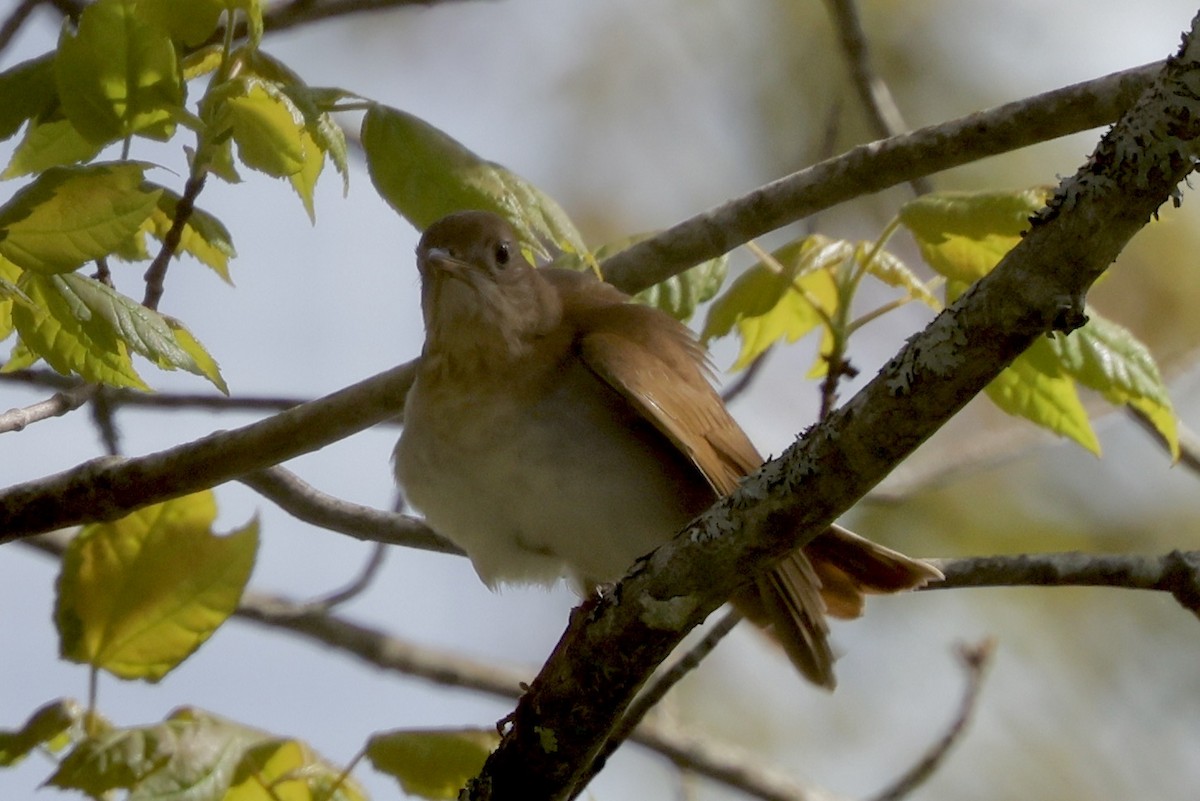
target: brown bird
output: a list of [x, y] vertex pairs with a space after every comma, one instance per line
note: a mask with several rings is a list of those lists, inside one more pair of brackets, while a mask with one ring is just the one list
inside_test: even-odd
[[[479, 576], [491, 588], [502, 582], [550, 583], [564, 576], [582, 593], [619, 579], [637, 559], [668, 540], [763, 460], [709, 383], [706, 354], [690, 330], [665, 313], [640, 304], [592, 275], [551, 268], [534, 269], [522, 254], [512, 228], [502, 218], [487, 212], [461, 212], [442, 219], [427, 228], [417, 249], [426, 339], [415, 383], [406, 402], [403, 431], [395, 452], [396, 475], [408, 498], [434, 529], [466, 550]], [[942, 577], [936, 569], [834, 526], [742, 590], [733, 601], [750, 619], [771, 630], [795, 664], [813, 682], [832, 689], [835, 679], [824, 614], [847, 618], [860, 615], [865, 593], [905, 590]]]

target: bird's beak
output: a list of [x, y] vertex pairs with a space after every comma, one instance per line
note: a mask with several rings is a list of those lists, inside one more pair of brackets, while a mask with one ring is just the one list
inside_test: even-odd
[[448, 249], [435, 247], [424, 251], [420, 260], [421, 273], [425, 277], [431, 277], [431, 273], [436, 272], [444, 273], [449, 277], [460, 278], [468, 265], [461, 260], [454, 257]]

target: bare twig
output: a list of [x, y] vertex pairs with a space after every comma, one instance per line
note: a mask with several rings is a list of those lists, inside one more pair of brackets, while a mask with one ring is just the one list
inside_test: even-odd
[[29, 424], [54, 417], [61, 416], [77, 409], [93, 397], [97, 390], [97, 384], [81, 384], [58, 392], [49, 398], [22, 408], [14, 408], [0, 415], [0, 433], [23, 430]]
[[728, 405], [747, 390], [760, 373], [767, 359], [774, 347], [772, 344], [755, 357], [738, 378], [734, 382], [727, 386], [721, 394], [722, 400]]
[[1200, 551], [1175, 551], [1160, 555], [1116, 554], [1091, 554], [1076, 552], [929, 560], [932, 565], [942, 570], [945, 580], [925, 586], [923, 590], [953, 589], [967, 587], [1064, 586], [1089, 586], [1161, 591], [1171, 594], [1181, 606], [1200, 617]]
[[[851, 81], [855, 88], [865, 111], [874, 137], [883, 138], [897, 135], [909, 129], [903, 118], [886, 82], [877, 74], [872, 65], [868, 44], [854, 0], [826, 0], [850, 73]], [[908, 181], [917, 195], [928, 193], [933, 188], [927, 177], [919, 176]]]
[[412, 517], [379, 510], [348, 502], [321, 492], [284, 468], [276, 466], [239, 477], [240, 481], [273, 501], [294, 517], [317, 526], [353, 537], [359, 540], [412, 547], [435, 552], [463, 555], [463, 550], [434, 532], [422, 521]]
[[387, 552], [387, 546], [382, 544], [376, 544], [372, 549], [367, 561], [356, 577], [345, 586], [320, 598], [308, 602], [302, 605], [308, 610], [317, 613], [326, 613], [338, 606], [358, 596], [368, 588], [382, 566]]
[[156, 310], [164, 290], [164, 280], [171, 258], [176, 254], [185, 228], [193, 213], [195, 200], [203, 189], [208, 173], [200, 166], [189, 177], [185, 184], [183, 192], [176, 204], [174, 217], [170, 228], [164, 236], [159, 250], [144, 276], [146, 287], [142, 304], [148, 308]]
[[876, 796], [872, 801], [896, 801], [909, 795], [929, 778], [941, 765], [951, 749], [963, 736], [976, 708], [984, 676], [995, 650], [995, 640], [988, 639], [974, 646], [959, 645], [958, 655], [966, 676], [966, 684], [957, 714], [946, 732], [930, 747], [925, 755], [908, 771]]
[[833, 205], [927, 175], [1018, 148], [1113, 122], [1137, 98], [1163, 66], [1162, 61], [1024, 99], [889, 139], [861, 145], [840, 156], [826, 160], [679, 223], [656, 236], [628, 247], [603, 262], [602, 271], [609, 281], [633, 294], [699, 263], [717, 257], [754, 238]]
[[631, 735], [663, 697], [687, 675], [699, 666], [701, 662], [736, 626], [742, 619], [742, 614], [731, 608], [714, 627], [667, 670], [655, 678], [626, 711], [588, 772], [578, 785], [572, 797], [577, 797], [603, 767], [607, 760]]
[[0, 27], [0, 52], [7, 48], [13, 38], [41, 0], [22, 0], [4, 20]]

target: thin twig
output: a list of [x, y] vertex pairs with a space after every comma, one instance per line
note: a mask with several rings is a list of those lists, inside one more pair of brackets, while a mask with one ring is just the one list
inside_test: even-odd
[[738, 378], [724, 389], [721, 395], [723, 402], [727, 404], [731, 403], [748, 389], [760, 373], [774, 347], [773, 343], [755, 357]]
[[366, 590], [377, 575], [383, 564], [387, 551], [387, 545], [377, 543], [373, 547], [370, 556], [357, 576], [345, 586], [316, 600], [308, 602], [304, 605], [309, 611], [322, 613], [328, 612], [340, 605], [356, 597]]
[[20, 431], [32, 423], [47, 419], [64, 415], [78, 408], [87, 402], [97, 392], [97, 384], [82, 384], [57, 392], [49, 398], [21, 408], [14, 408], [0, 415], [0, 433]]
[[[850, 73], [851, 81], [855, 88], [868, 119], [869, 125], [875, 137], [884, 138], [897, 135], [909, 130], [887, 84], [874, 69], [866, 36], [854, 0], [826, 0]], [[932, 186], [928, 178], [921, 176], [908, 181], [914, 192], [919, 195], [931, 192]]]
[[995, 640], [987, 639], [973, 646], [959, 645], [957, 652], [966, 676], [966, 684], [957, 714], [948, 729], [917, 763], [891, 785], [878, 794], [872, 801], [898, 801], [910, 794], [928, 779], [941, 765], [951, 749], [963, 736], [976, 708], [985, 674], [995, 650]]
[[144, 275], [146, 287], [142, 304], [148, 308], [156, 310], [163, 293], [165, 276], [171, 259], [178, 250], [184, 229], [192, 214], [195, 200], [203, 189], [206, 179], [207, 173], [203, 168], [189, 176], [181, 196], [176, 205], [174, 218], [171, 226], [163, 238], [159, 251]]
[[0, 54], [5, 50], [21, 27], [41, 0], [22, 0], [18, 6], [6, 17], [0, 27]]
[[731, 608], [714, 627], [667, 670], [657, 676], [626, 710], [599, 754], [580, 781], [571, 797], [576, 798], [603, 768], [610, 756], [628, 739], [649, 713], [678, 682], [699, 666], [701, 662], [736, 626], [742, 619], [742, 614]]
[[276, 466], [242, 476], [238, 480], [273, 501], [291, 515], [305, 522], [361, 540], [416, 548], [435, 552], [462, 555], [462, 550], [430, 529], [423, 521], [409, 516], [387, 512], [349, 502], [319, 491], [285, 468]]

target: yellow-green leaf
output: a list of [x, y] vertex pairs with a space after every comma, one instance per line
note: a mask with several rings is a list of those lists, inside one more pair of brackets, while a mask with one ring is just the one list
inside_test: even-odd
[[397, 778], [404, 792], [429, 799], [455, 799], [466, 781], [478, 774], [488, 756], [500, 741], [495, 729], [458, 729], [454, 730], [398, 730], [376, 734], [368, 742], [366, 753], [375, 769]]
[[899, 257], [883, 249], [875, 250], [873, 243], [862, 242], [855, 246], [855, 258], [858, 263], [863, 264], [869, 274], [888, 285], [905, 290], [911, 297], [924, 303], [934, 310], [941, 310], [941, 304], [925, 285]]
[[219, 0], [188, 0], [184, 3], [177, 0], [138, 0], [138, 12], [142, 18], [164, 30], [172, 39], [190, 48], [198, 46], [210, 38], [216, 30], [221, 15], [225, 10], [225, 4]]
[[[637, 301], [660, 309], [685, 322], [691, 318], [699, 304], [712, 299], [718, 293], [726, 278], [728, 270], [728, 259], [727, 254], [698, 264], [679, 274], [648, 288], [634, 296]], [[646, 232], [625, 237], [597, 248], [592, 255], [594, 262], [602, 262], [623, 250], [654, 235], [655, 232]], [[555, 261], [556, 265], [568, 262], [571, 269], [590, 269], [590, 265], [577, 256], [570, 255]]]
[[986, 394], [997, 406], [1008, 413], [1025, 418], [1056, 433], [1074, 440], [1096, 455], [1100, 455], [1100, 445], [1076, 390], [1074, 380], [1065, 373], [1049, 340], [1043, 338], [1038, 340], [986, 387]]
[[1128, 329], [1099, 315], [1094, 309], [1087, 308], [1089, 322], [1067, 336], [1056, 336], [1051, 342], [1065, 372], [1087, 387], [1101, 393], [1113, 405], [1130, 405], [1142, 412], [1155, 426], [1167, 443], [1174, 458], [1178, 458], [1178, 438], [1176, 420], [1168, 392], [1157, 365], [1148, 349]]
[[44, 705], [33, 713], [22, 727], [16, 730], [0, 730], [0, 766], [9, 766], [18, 762], [33, 749], [43, 746], [57, 752], [69, 742], [71, 729], [78, 729], [83, 717], [83, 709], [79, 703], [70, 699], [60, 699]]
[[56, 166], [89, 161], [103, 149], [103, 145], [96, 144], [83, 137], [69, 121], [61, 117], [40, 121], [31, 122], [0, 178], [7, 179], [40, 172]]
[[312, 154], [306, 152], [303, 137], [303, 118], [290, 99], [268, 82], [252, 77], [243, 77], [230, 82], [210, 97], [211, 130], [216, 134], [228, 129], [237, 145], [240, 160], [250, 167], [276, 177], [288, 177], [300, 171], [305, 165], [306, 159], [322, 157], [320, 153]]
[[553, 256], [546, 244], [563, 252], [584, 255], [588, 251], [573, 223], [554, 200], [521, 177], [498, 164], [483, 159], [445, 133], [413, 115], [375, 103], [363, 119], [361, 137], [372, 182], [386, 201], [420, 231], [447, 214], [464, 210], [488, 210], [503, 216], [513, 225], [523, 246], [545, 260]]
[[246, 751], [239, 763], [230, 788], [222, 801], [364, 801], [365, 794], [352, 779], [343, 777], [340, 769], [317, 756], [305, 743], [291, 739], [273, 739], [256, 744]]
[[19, 63], [0, 74], [0, 141], [13, 136], [24, 121], [38, 116], [51, 107], [57, 100], [54, 77], [54, 53], [48, 53], [39, 57]]
[[824, 318], [833, 316], [837, 309], [838, 293], [833, 274], [845, 261], [853, 257], [853, 246], [847, 242], [813, 235], [784, 246], [773, 253], [770, 261], [757, 263], [735, 281], [710, 307], [702, 334], [705, 341], [726, 335], [736, 328], [743, 345], [732, 370], [744, 369], [779, 339], [794, 342], [823, 324]]
[[64, 26], [55, 63], [56, 85], [65, 115], [86, 138], [97, 143], [109, 142], [135, 134], [166, 140], [173, 134], [175, 114], [183, 108], [184, 86], [174, 45], [166, 31], [140, 17], [137, 0], [98, 0], [83, 9], [76, 32]]
[[173, 317], [164, 315], [164, 319], [172, 331], [176, 342], [192, 359], [198, 368], [199, 374], [206, 378], [224, 394], [229, 395], [228, 387], [221, 374], [217, 363], [204, 347], [182, 323]]
[[156, 725], [104, 730], [80, 742], [61, 762], [46, 784], [64, 789], [75, 789], [97, 798], [118, 789], [129, 790], [129, 801], [199, 801], [224, 798], [238, 764], [248, 747], [269, 737], [265, 733], [192, 709], [183, 709], [172, 714], [168, 720]]
[[103, 257], [125, 246], [156, 208], [160, 190], [144, 188], [143, 181], [144, 163], [124, 162], [83, 167], [58, 167], [47, 170], [0, 208], [0, 253], [25, 270], [48, 274], [73, 271], [86, 262]]
[[230, 535], [218, 537], [210, 530], [217, 510], [210, 490], [144, 508], [114, 522], [87, 525], [67, 548], [59, 580], [55, 615], [63, 658], [101, 668], [121, 678], [157, 681], [197, 649], [235, 609], [253, 566], [258, 540], [258, 525], [253, 521]]
[[968, 193], [964, 192], [944, 192], [927, 194], [906, 203], [900, 210], [900, 220], [912, 233], [924, 258], [934, 270], [950, 279], [971, 283], [989, 272], [1019, 240], [1022, 233], [1029, 228], [1029, 218], [1044, 205], [1047, 189], [1034, 188], [1021, 191]]
[[[28, 354], [43, 358], [56, 370], [64, 375], [77, 374], [86, 380], [122, 387], [149, 389], [134, 369], [125, 343], [120, 340], [111, 326], [91, 314], [68, 289], [65, 293], [61, 276], [46, 276], [28, 272], [22, 275], [19, 285], [32, 302], [32, 306], [15, 305], [12, 311], [13, 323]], [[32, 363], [28, 357], [19, 358], [15, 351], [3, 370], [7, 372]]]
[[[183, 229], [179, 244], [179, 250], [192, 256], [215, 272], [228, 283], [232, 283], [228, 267], [230, 259], [237, 256], [229, 231], [216, 217], [198, 208], [194, 208]], [[161, 191], [157, 206], [143, 225], [143, 229], [161, 242], [172, 227], [180, 196], [169, 189], [154, 186]]]
[[305, 157], [299, 170], [287, 177], [289, 181], [300, 198], [311, 221], [315, 223], [314, 190], [324, 165], [324, 158], [321, 149], [306, 127], [299, 131]]

